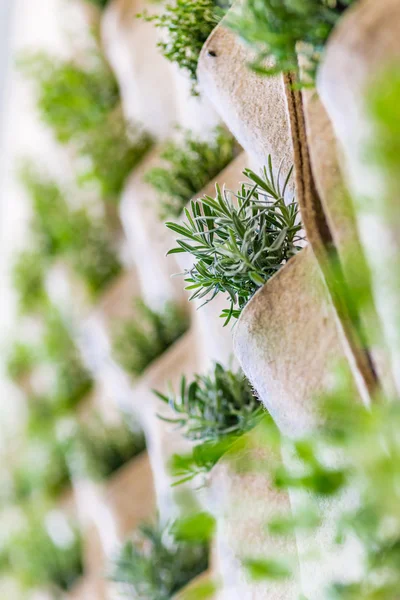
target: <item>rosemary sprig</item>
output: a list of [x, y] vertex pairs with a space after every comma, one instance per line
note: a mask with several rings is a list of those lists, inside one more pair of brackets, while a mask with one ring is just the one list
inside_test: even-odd
[[289, 188], [292, 169], [283, 178], [280, 167], [276, 178], [273, 171], [272, 162], [270, 158], [260, 177], [248, 168], [243, 172], [247, 179], [236, 194], [216, 185], [216, 198], [206, 196], [197, 201], [192, 201], [189, 209], [183, 210], [187, 220], [181, 224], [167, 221], [166, 226], [181, 237], [177, 241], [178, 246], [168, 253], [189, 253], [195, 258], [193, 268], [184, 272], [186, 289], [193, 291], [190, 300], [205, 299], [205, 304], [221, 293], [227, 293], [231, 306], [222, 313], [226, 325], [232, 317], [238, 318], [242, 310], [253, 294], [299, 250], [302, 238], [297, 203], [290, 195]]
[[167, 395], [155, 392], [160, 399], [171, 407], [175, 414], [175, 418], [159, 417], [164, 420], [174, 424], [181, 428], [183, 436], [194, 441], [217, 441], [228, 435], [238, 435], [248, 430], [254, 425], [264, 412], [249, 383], [240, 370], [236, 372], [225, 368], [217, 362], [211, 372], [205, 375], [195, 375], [193, 380], [188, 384], [186, 377], [182, 376], [179, 396], [172, 391]]

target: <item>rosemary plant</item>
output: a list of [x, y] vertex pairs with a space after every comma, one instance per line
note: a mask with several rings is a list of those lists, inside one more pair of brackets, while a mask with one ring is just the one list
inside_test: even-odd
[[125, 420], [120, 424], [114, 424], [110, 425], [103, 422], [98, 418], [92, 418], [90, 423], [78, 426], [69, 445], [70, 464], [74, 476], [80, 476], [97, 479], [107, 478], [129, 461], [145, 449], [145, 439], [143, 433], [139, 430], [129, 426]]
[[116, 325], [113, 346], [115, 356], [126, 371], [135, 376], [141, 375], [143, 371], [185, 332], [188, 326], [188, 319], [186, 313], [179, 307], [170, 303], [166, 305], [164, 311], [160, 313], [154, 312], [140, 300], [135, 301], [135, 317]]
[[144, 17], [147, 21], [154, 22], [155, 26], [166, 31], [167, 41], [160, 41], [158, 45], [161, 49], [164, 56], [170, 61], [177, 64], [179, 68], [187, 72], [192, 82], [192, 94], [198, 95], [196, 73], [199, 56], [204, 43], [223, 15], [223, 11], [214, 0], [176, 0], [175, 4], [167, 4], [163, 9], [162, 13], [150, 16], [146, 12], [138, 17]]
[[176, 418], [161, 418], [180, 427], [185, 438], [195, 441], [217, 441], [228, 435], [239, 435], [249, 430], [263, 414], [263, 409], [254, 394], [249, 383], [240, 370], [236, 372], [226, 369], [217, 362], [210, 373], [206, 375], [195, 375], [194, 380], [188, 385], [184, 375], [181, 380], [181, 387], [179, 397], [172, 393], [168, 395], [155, 392], [160, 399], [171, 407], [176, 415]]
[[116, 558], [113, 565], [112, 580], [119, 584], [123, 594], [130, 598], [140, 600], [168, 600], [195, 577], [206, 569], [208, 565], [208, 549], [206, 545], [201, 543], [177, 542], [167, 529], [163, 529], [158, 525], [142, 525], [134, 539], [125, 544]]
[[344, 12], [355, 0], [245, 0], [227, 17], [227, 23], [256, 53], [256, 58], [252, 66], [258, 72], [262, 74], [271, 75], [282, 72], [299, 72], [298, 59], [298, 53], [303, 54], [309, 63], [309, 74], [313, 79], [327, 40], [332, 30]]
[[248, 169], [244, 170], [247, 180], [236, 194], [222, 189], [217, 184], [215, 199], [207, 196], [197, 201], [192, 201], [190, 209], [185, 209], [186, 222], [179, 224], [169, 221], [166, 226], [182, 237], [177, 240], [178, 247], [170, 250], [169, 254], [187, 252], [195, 258], [193, 269], [184, 272], [186, 289], [193, 291], [190, 300], [206, 298], [206, 303], [215, 298], [217, 294], [227, 292], [231, 306], [222, 312], [226, 325], [232, 317], [238, 318], [243, 308], [256, 291], [290, 259], [300, 249], [301, 233], [297, 203], [289, 195], [290, 171], [283, 180], [279, 169], [278, 176], [274, 176], [270, 157], [261, 177]]
[[179, 141], [171, 141], [167, 143], [161, 157], [168, 164], [164, 167], [154, 167], [146, 173], [145, 180], [160, 192], [162, 200], [161, 216], [179, 216], [187, 202], [221, 171], [234, 158], [235, 150], [235, 140], [227, 130], [219, 126], [215, 130], [212, 140], [208, 141], [196, 138], [190, 131], [183, 132], [183, 138]]

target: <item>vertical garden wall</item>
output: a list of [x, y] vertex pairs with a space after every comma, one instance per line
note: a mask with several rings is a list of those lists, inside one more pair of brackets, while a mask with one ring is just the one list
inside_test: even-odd
[[192, 600], [396, 599], [399, 590], [398, 543], [400, 535], [398, 409], [399, 318], [398, 210], [399, 178], [400, 4], [394, 0], [247, 0], [231, 5], [210, 0], [178, 0], [172, 4], [124, 0], [73, 0], [86, 21], [85, 41], [70, 39], [67, 56], [28, 48], [16, 61], [34, 94], [36, 114], [68, 159], [69, 175], [58, 180], [31, 156], [21, 157], [17, 171], [31, 208], [26, 247], [15, 258], [11, 273], [18, 303], [19, 328], [7, 351], [7, 374], [24, 397], [23, 423], [4, 457], [1, 509], [4, 520], [16, 516], [0, 544], [1, 581], [13, 581], [21, 598]]

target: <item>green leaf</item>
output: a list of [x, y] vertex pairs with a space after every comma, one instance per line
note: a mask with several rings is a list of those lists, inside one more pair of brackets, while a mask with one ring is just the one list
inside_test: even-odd
[[288, 564], [284, 560], [270, 559], [249, 559], [244, 559], [243, 564], [252, 579], [259, 581], [267, 579], [270, 580], [277, 580], [286, 579], [292, 576], [292, 570]]

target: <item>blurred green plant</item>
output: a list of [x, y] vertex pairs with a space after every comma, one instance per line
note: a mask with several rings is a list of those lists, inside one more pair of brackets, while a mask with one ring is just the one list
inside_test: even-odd
[[103, 220], [91, 218], [86, 210], [81, 209], [70, 213], [69, 220], [69, 226], [72, 242], [70, 246], [65, 248], [64, 255], [76, 274], [85, 284], [92, 297], [100, 295], [116, 276], [120, 274], [122, 267], [115, 250], [110, 232]]
[[111, 579], [119, 584], [122, 594], [140, 600], [168, 600], [195, 577], [206, 569], [208, 565], [208, 545], [196, 542], [177, 541], [168, 528], [164, 529], [159, 525], [143, 524], [133, 540], [126, 543], [114, 561]]
[[120, 194], [127, 178], [152, 146], [153, 140], [140, 126], [126, 123], [123, 116], [121, 109], [117, 109], [106, 118], [83, 139], [79, 147], [79, 152], [82, 160], [78, 167], [78, 180], [81, 184], [93, 183], [98, 185], [102, 196], [108, 202], [118, 202]]
[[176, 241], [178, 246], [168, 253], [189, 253], [195, 258], [194, 266], [184, 273], [187, 290], [193, 291], [190, 300], [206, 298], [206, 304], [222, 292], [227, 292], [231, 307], [221, 312], [226, 324], [233, 318], [238, 318], [243, 308], [256, 291], [290, 259], [300, 248], [302, 237], [297, 202], [288, 194], [292, 169], [282, 181], [281, 168], [275, 178], [270, 156], [261, 176], [248, 169], [244, 171], [247, 181], [236, 194], [227, 190], [222, 190], [216, 184], [216, 198], [206, 196], [199, 200], [191, 202], [190, 209], [183, 209], [187, 221], [180, 224], [168, 221], [165, 226], [182, 237]]
[[152, 15], [145, 13], [138, 15], [146, 20], [154, 23], [156, 27], [164, 30], [167, 39], [158, 43], [164, 56], [170, 61], [177, 64], [179, 68], [187, 72], [192, 82], [192, 95], [198, 95], [197, 82], [197, 67], [200, 53], [205, 42], [224, 14], [223, 7], [213, 0], [177, 0], [172, 4], [166, 4], [160, 14]]
[[133, 317], [115, 324], [115, 331], [113, 339], [113, 349], [116, 358], [127, 372], [135, 376], [142, 375], [145, 369], [182, 335], [188, 328], [188, 316], [182, 308], [172, 303], [167, 303], [162, 312], [156, 312], [151, 309], [141, 300], [137, 299], [134, 306], [135, 310]]
[[155, 392], [158, 397], [172, 408], [176, 417], [169, 417], [159, 416], [164, 420], [178, 426], [184, 437], [194, 441], [218, 441], [228, 435], [239, 435], [251, 429], [263, 415], [264, 411], [247, 380], [241, 370], [235, 372], [225, 368], [216, 362], [213, 368], [207, 375], [196, 375], [189, 385], [185, 376], [182, 377], [179, 397], [171, 391], [168, 395]]
[[73, 435], [67, 446], [70, 459], [71, 469], [74, 476], [85, 477], [93, 479], [104, 479], [109, 477], [121, 467], [144, 450], [146, 446], [143, 432], [128, 425], [126, 421], [116, 424], [107, 424], [98, 417], [91, 417], [90, 422], [81, 424], [74, 430]]
[[236, 145], [234, 139], [230, 133], [219, 125], [215, 130], [211, 140], [202, 140], [195, 136], [189, 131], [184, 131], [182, 139], [168, 142], [160, 157], [168, 164], [164, 167], [154, 167], [146, 173], [144, 179], [156, 189], [161, 195], [161, 216], [179, 216], [188, 201], [219, 173], [234, 158]]
[[75, 272], [85, 283], [90, 293], [94, 296], [102, 291], [115, 276], [119, 274], [121, 266], [115, 251], [110, 233], [107, 228], [104, 220], [92, 217], [86, 208], [72, 209], [67, 203], [65, 194], [54, 180], [45, 176], [31, 162], [25, 162], [20, 171], [20, 178], [33, 205], [33, 216], [31, 225], [34, 242], [44, 256], [48, 256], [49, 264], [51, 259], [62, 257], [71, 265]]
[[40, 353], [36, 347], [20, 341], [16, 341], [10, 348], [8, 354], [6, 367], [9, 378], [16, 382], [20, 381], [29, 375], [40, 360]]
[[60, 411], [74, 408], [85, 395], [92, 389], [93, 383], [91, 376], [87, 370], [83, 365], [78, 351], [69, 328], [58, 311], [53, 308], [45, 317], [45, 327], [43, 343], [44, 351], [44, 358], [54, 367], [56, 375], [56, 382], [55, 389], [52, 395], [52, 402]]
[[319, 62], [329, 35], [347, 8], [357, 0], [244, 0], [246, 1], [236, 6], [226, 19], [226, 24], [245, 41], [256, 54], [256, 58], [251, 66], [259, 73], [265, 75], [274, 75], [278, 73], [296, 72], [300, 82], [298, 57], [299, 54], [306, 58], [308, 65], [308, 77], [302, 83], [309, 83], [309, 76], [314, 79]]
[[110, 0], [85, 0], [88, 2], [100, 8], [100, 9], [104, 9], [107, 5], [109, 1]]
[[13, 265], [11, 274], [13, 286], [17, 294], [19, 311], [23, 314], [36, 313], [43, 309], [48, 302], [48, 298], [45, 287], [45, 277], [48, 267], [48, 258], [41, 250], [25, 250], [18, 253]]
[[28, 500], [36, 502], [38, 498], [55, 499], [70, 486], [69, 470], [66, 462], [64, 450], [54, 437], [35, 439], [31, 436], [20, 451], [16, 465], [12, 469], [12, 483], [10, 493], [9, 502], [20, 504]]
[[39, 171], [31, 161], [25, 160], [21, 165], [18, 173], [20, 181], [32, 205], [32, 213], [31, 228], [36, 246], [46, 256], [52, 257], [60, 255], [73, 241], [74, 234], [69, 225], [69, 216], [70, 210], [65, 199], [65, 195], [57, 183]]
[[76, 530], [70, 524], [63, 513], [56, 511], [42, 515], [39, 511], [30, 509], [26, 514], [23, 525], [20, 529], [13, 533], [7, 541], [3, 551], [6, 558], [5, 564], [1, 565], [5, 568], [5, 575], [7, 571], [28, 589], [37, 588], [49, 588], [55, 593], [67, 592], [82, 574], [81, 542]]
[[37, 96], [37, 106], [42, 120], [53, 132], [58, 141], [62, 143], [79, 141], [98, 127], [102, 125], [107, 116], [117, 105], [119, 101], [119, 92], [115, 79], [99, 52], [92, 52], [86, 65], [82, 66], [73, 60], [65, 60], [43, 52], [36, 52], [30, 54], [26, 53], [19, 59], [18, 64], [24, 75], [33, 80]]
[[71, 143], [78, 158], [76, 164], [79, 182], [96, 184], [105, 202], [117, 202], [127, 177], [151, 147], [152, 140], [140, 127], [127, 124], [119, 104], [119, 92], [114, 77], [98, 51], [92, 51], [84, 66], [79, 65], [76, 61], [60, 59], [42, 52], [36, 53], [22, 57], [19, 62], [22, 71], [33, 80], [36, 88], [38, 109], [44, 123], [50, 127], [58, 141], [64, 144]]
[[208, 474], [226, 453], [232, 451], [236, 452], [240, 450], [242, 442], [242, 436], [235, 434], [228, 434], [219, 439], [206, 441], [195, 446], [191, 452], [184, 455], [174, 454], [169, 464], [170, 473], [175, 479], [173, 485], [176, 486], [183, 484], [196, 478], [200, 479]]

